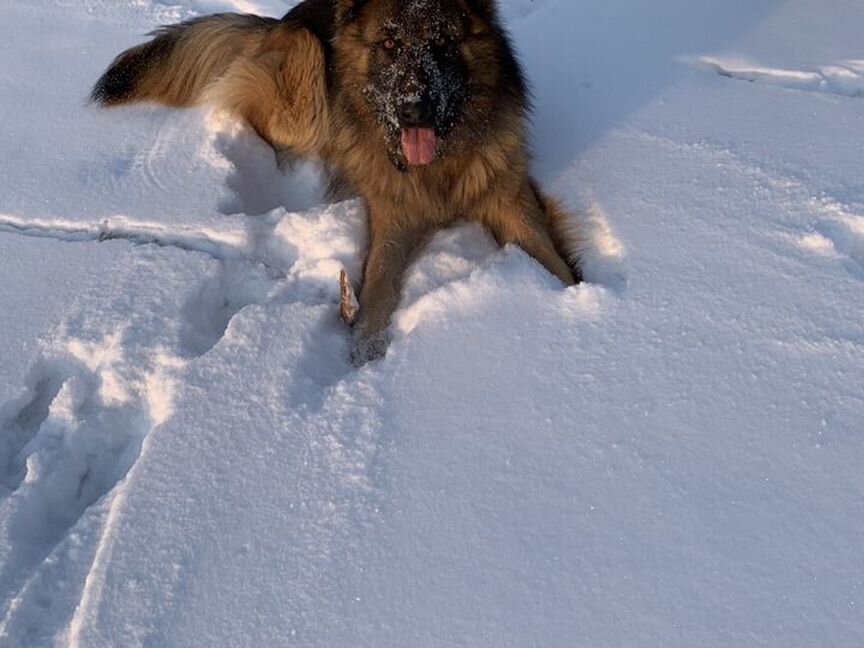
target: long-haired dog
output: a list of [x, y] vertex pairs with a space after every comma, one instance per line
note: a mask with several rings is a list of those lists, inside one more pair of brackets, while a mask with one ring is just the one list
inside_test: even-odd
[[343, 314], [354, 322], [353, 358], [358, 364], [378, 356], [386, 349], [389, 321], [399, 302], [403, 273], [432, 233], [462, 217], [484, 223], [500, 244], [516, 243], [568, 286], [580, 281], [578, 234], [570, 217], [530, 178], [526, 136], [529, 103], [524, 76], [500, 22], [494, 0], [304, 0], [280, 20], [249, 15], [219, 14], [164, 27], [153, 34], [152, 40], [121, 53], [93, 88], [92, 99], [108, 107], [146, 100], [180, 108], [207, 102], [244, 120], [277, 150], [322, 161], [337, 185], [360, 194], [368, 213], [369, 245], [356, 314], [343, 302]]

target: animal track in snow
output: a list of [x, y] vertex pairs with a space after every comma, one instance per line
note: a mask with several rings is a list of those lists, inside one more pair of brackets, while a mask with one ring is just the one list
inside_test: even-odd
[[[12, 459], [0, 463], [0, 478], [7, 487], [0, 497], [0, 541], [9, 553], [0, 571], [0, 646], [5, 636], [26, 637], [25, 645], [46, 645], [69, 623], [79, 599], [83, 604], [94, 577], [88, 576], [110, 552], [114, 530], [127, 490], [126, 478], [136, 466], [148, 435], [172, 416], [176, 391], [189, 362], [183, 342], [184, 306], [196, 299], [195, 282], [214, 280], [223, 264], [249, 265], [239, 256], [242, 246], [226, 251], [217, 247], [216, 254], [229, 260], [182, 253], [168, 244], [163, 251], [152, 247], [119, 252], [124, 261], [109, 280], [118, 290], [103, 292], [104, 283], [96, 280], [83, 304], [72, 308], [53, 332], [42, 339], [39, 357], [25, 384], [26, 393], [0, 407], [0, 426], [8, 445], [2, 448]], [[62, 241], [71, 234], [68, 227], [59, 232]], [[99, 240], [85, 227], [86, 240]]]
[[827, 66], [821, 66], [813, 70], [789, 70], [756, 65], [741, 61], [708, 57], [701, 57], [692, 62], [697, 69], [713, 72], [724, 77], [738, 80], [805, 91], [834, 94], [849, 97], [864, 97], [864, 60], [847, 61]]
[[93, 506], [109, 493], [126, 475], [139, 456], [143, 441], [149, 431], [170, 415], [172, 372], [183, 363], [167, 355], [154, 354], [146, 367], [133, 367], [124, 358], [122, 332], [92, 343], [72, 338], [65, 341], [66, 352], [41, 359], [32, 377], [32, 396], [4, 426], [3, 431], [16, 433], [12, 450], [17, 452], [3, 472], [3, 479], [12, 491], [0, 505], [3, 523], [1, 531], [10, 554], [0, 571], [0, 601], [4, 602], [0, 633], [14, 611], [36, 567], [46, 559]]
[[50, 406], [63, 384], [55, 377], [42, 375], [37, 371], [37, 377], [22, 405], [20, 402], [12, 402], [5, 409], [9, 412], [0, 417], [0, 442], [2, 450], [0, 457], [0, 484], [9, 493], [14, 492], [24, 479], [25, 474], [24, 455], [26, 447], [36, 435], [41, 425], [48, 416]]
[[[118, 239], [149, 246], [133, 253], [142, 263], [126, 265], [124, 289], [110, 295], [111, 304], [71, 313], [48, 341], [26, 385], [26, 394], [0, 407], [0, 534], [10, 554], [0, 570], [0, 645], [6, 636], [27, 637], [27, 645], [45, 645], [68, 625], [77, 607], [85, 609], [94, 588], [98, 590], [100, 567], [109, 556], [115, 523], [122, 511], [126, 490], [125, 478], [137, 463], [148, 434], [171, 416], [175, 389], [190, 363], [219, 343], [235, 314], [248, 304], [270, 302], [296, 258], [292, 245], [271, 245], [269, 239], [284, 213], [250, 219], [246, 230], [222, 232], [134, 221], [120, 217], [97, 223], [62, 220], [28, 220], [0, 214], [0, 231], [77, 243]], [[176, 264], [177, 280], [173, 286], [159, 283], [166, 263]], [[185, 256], [177, 250], [204, 253]], [[259, 254], [280, 267], [258, 259]]]
[[814, 225], [812, 233], [799, 237], [798, 242], [801, 247], [817, 254], [841, 258], [855, 275], [864, 276], [864, 216], [850, 212], [845, 206], [830, 200], [814, 200], [813, 204], [822, 216]]
[[180, 332], [181, 353], [189, 357], [199, 357], [214, 347], [223, 337], [232, 318], [247, 305], [262, 303], [267, 299], [273, 285], [273, 273], [263, 266], [234, 261], [221, 261], [215, 273], [203, 280], [199, 289], [185, 305], [182, 312], [183, 322]]

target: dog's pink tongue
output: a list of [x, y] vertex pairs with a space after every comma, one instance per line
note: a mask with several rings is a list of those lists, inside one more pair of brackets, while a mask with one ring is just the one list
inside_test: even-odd
[[404, 155], [409, 165], [416, 166], [421, 166], [430, 164], [434, 159], [437, 143], [437, 138], [433, 129], [425, 128], [407, 128], [402, 130], [402, 147]]

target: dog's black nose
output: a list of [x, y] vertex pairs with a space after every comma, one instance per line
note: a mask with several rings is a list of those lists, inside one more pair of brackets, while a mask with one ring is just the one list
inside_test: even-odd
[[402, 103], [399, 109], [400, 124], [404, 127], [419, 127], [428, 126], [431, 121], [431, 109], [428, 101], [422, 98], [419, 100], [413, 100]]

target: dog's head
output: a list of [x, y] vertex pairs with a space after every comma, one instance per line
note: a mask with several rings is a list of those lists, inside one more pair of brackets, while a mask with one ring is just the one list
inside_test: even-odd
[[337, 0], [337, 24], [334, 48], [339, 61], [340, 89], [343, 103], [360, 128], [378, 129], [392, 163], [402, 170], [427, 165], [442, 157], [456, 155], [480, 143], [499, 111], [516, 110], [520, 120], [525, 110], [525, 93], [521, 73], [497, 20], [494, 0]]

